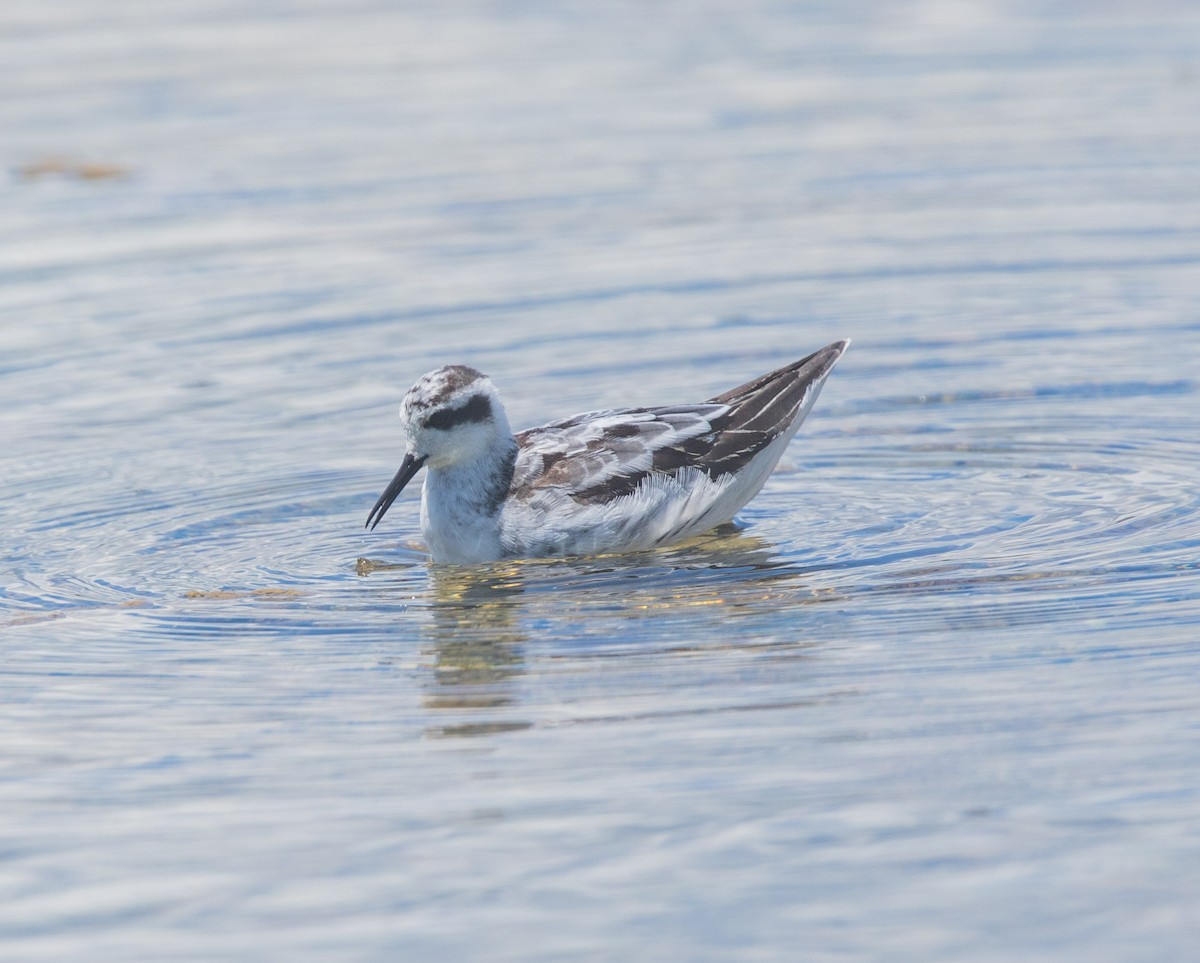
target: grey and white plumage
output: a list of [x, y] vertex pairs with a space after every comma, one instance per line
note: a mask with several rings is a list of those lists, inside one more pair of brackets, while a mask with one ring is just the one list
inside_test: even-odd
[[407, 393], [399, 411], [409, 442], [402, 465], [369, 514], [367, 525], [373, 529], [405, 486], [422, 467], [426, 468], [420, 524], [434, 562], [469, 563], [502, 559], [637, 551], [672, 543], [729, 521], [761, 488], [814, 403], [825, 380], [849, 343], [841, 340], [806, 357], [700, 403], [648, 408], [625, 408], [588, 412], [513, 435], [500, 398], [489, 378], [472, 368], [453, 364], [425, 374]]

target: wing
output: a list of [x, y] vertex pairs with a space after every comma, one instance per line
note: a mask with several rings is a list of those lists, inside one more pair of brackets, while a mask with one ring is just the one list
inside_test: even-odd
[[642, 409], [616, 409], [586, 413], [517, 434], [519, 452], [510, 494], [519, 498], [531, 498], [540, 493], [554, 488], [582, 504], [602, 504], [632, 493], [651, 474], [674, 475], [682, 466], [696, 466], [713, 447], [714, 441], [729, 421], [730, 405], [713, 403]]
[[824, 381], [845, 350], [849, 341], [838, 341], [797, 361], [709, 399], [711, 404], [729, 405], [730, 415], [701, 466], [712, 477], [740, 471], [778, 439], [790, 440], [799, 428], [814, 403]]
[[[680, 471], [700, 472], [714, 480], [737, 474], [781, 437], [785, 443], [794, 434], [814, 402], [822, 384], [848, 343], [839, 341], [804, 358], [723, 393], [702, 404], [590, 412], [518, 434], [519, 452], [510, 494], [517, 498], [529, 498], [554, 489], [582, 504], [603, 504], [635, 492], [646, 480], [655, 476], [675, 477]], [[784, 449], [777, 445], [769, 465], [759, 465], [746, 474], [756, 476], [750, 487], [752, 495]]]

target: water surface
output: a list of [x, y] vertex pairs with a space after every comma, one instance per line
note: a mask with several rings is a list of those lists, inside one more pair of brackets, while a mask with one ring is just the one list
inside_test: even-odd
[[[1200, 404], [1200, 20], [1189, 5], [934, 3], [620, 5], [314, 3], [254, 7], [75, 3], [0, 12], [0, 430], [5, 452], [0, 480], [0, 714], [0, 941], [5, 959], [367, 959], [1164, 960], [1193, 953], [1200, 886]], [[402, 454], [395, 406], [416, 376], [441, 363], [468, 362], [493, 375], [519, 427], [606, 405], [699, 400], [846, 335], [856, 339], [770, 484], [729, 529], [655, 554], [458, 568], [431, 566], [419, 543], [416, 493], [403, 496], [372, 535], [361, 525]]]

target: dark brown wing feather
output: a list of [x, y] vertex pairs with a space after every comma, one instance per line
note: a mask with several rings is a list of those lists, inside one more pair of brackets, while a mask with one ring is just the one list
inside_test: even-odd
[[840, 342], [721, 394], [704, 404], [591, 412], [518, 434], [520, 449], [511, 494], [527, 498], [547, 489], [561, 490], [579, 503], [596, 504], [631, 494], [651, 474], [673, 475], [684, 468], [696, 468], [714, 478], [737, 472], [791, 427], [810, 390], [820, 383], [844, 350], [845, 342]]

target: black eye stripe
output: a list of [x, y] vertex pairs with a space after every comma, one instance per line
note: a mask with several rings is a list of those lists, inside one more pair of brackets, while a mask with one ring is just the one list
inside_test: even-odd
[[465, 404], [456, 408], [442, 409], [432, 414], [426, 421], [426, 427], [447, 430], [463, 424], [490, 420], [493, 416], [491, 402], [485, 395], [481, 394], [472, 395]]

